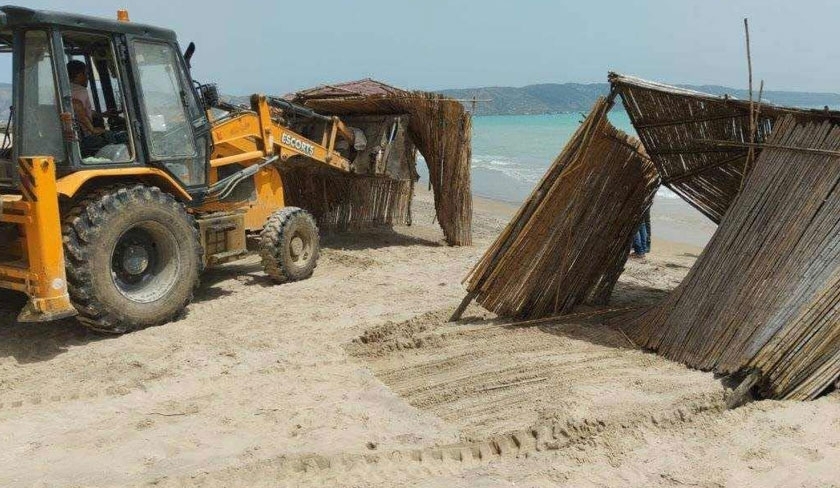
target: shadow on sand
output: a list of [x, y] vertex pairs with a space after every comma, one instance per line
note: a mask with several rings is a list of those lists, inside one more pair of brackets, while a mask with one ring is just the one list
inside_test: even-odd
[[[349, 251], [407, 246], [442, 247], [445, 243], [425, 239], [402, 234], [392, 229], [376, 229], [353, 232], [334, 232], [324, 233], [321, 238], [321, 245], [322, 249]], [[232, 279], [236, 279], [247, 286], [273, 287], [279, 285], [263, 274], [263, 268], [258, 258], [237, 261], [208, 270], [202, 275], [201, 284], [195, 294], [194, 303], [199, 303], [230, 295], [235, 293], [217, 286], [219, 283]], [[251, 243], [252, 253], [256, 248], [255, 243]]]
[[25, 295], [4, 290], [0, 290], [0, 359], [10, 357], [22, 364], [47, 361], [65, 352], [72, 346], [78, 346], [115, 337], [111, 335], [100, 334], [84, 327], [74, 319], [66, 319], [53, 322], [41, 323], [20, 323], [16, 319], [18, 313], [26, 303]]
[[447, 246], [443, 240], [436, 241], [403, 234], [393, 229], [384, 228], [351, 232], [329, 232], [322, 235], [321, 242], [322, 247], [331, 249], [352, 250], [377, 249], [398, 246], [411, 246], [442, 247]]
[[545, 333], [588, 342], [606, 347], [628, 349], [628, 348], [639, 349], [620, 328], [623, 321], [636, 316], [666, 297], [670, 291], [656, 288], [627, 283], [619, 283], [614, 292], [611, 302], [607, 305], [597, 306], [588, 305], [579, 307], [572, 313], [552, 319], [520, 321], [510, 318], [498, 317], [488, 318], [486, 312], [481, 316], [465, 314], [458, 324], [473, 326], [498, 326], [513, 330], [526, 327], [533, 327]]
[[[25, 295], [0, 289], [0, 358], [14, 358], [19, 364], [47, 361], [66, 352], [71, 347], [114, 338], [119, 336], [100, 333], [88, 329], [72, 318], [48, 323], [21, 323], [16, 320], [17, 315], [26, 303]], [[250, 259], [236, 262], [208, 270], [202, 277], [200, 287], [196, 290], [193, 303], [200, 303], [231, 295], [235, 292], [219, 287], [220, 283], [230, 279], [236, 279], [248, 286], [272, 287], [277, 285], [264, 274], [259, 260]], [[377, 229], [357, 232], [327, 233], [322, 238], [322, 247], [329, 249], [354, 250], [376, 249], [394, 246], [420, 246], [437, 247], [446, 245], [440, 242], [409, 236], [390, 229]], [[190, 313], [188, 308], [186, 312], [174, 321], [181, 320]]]

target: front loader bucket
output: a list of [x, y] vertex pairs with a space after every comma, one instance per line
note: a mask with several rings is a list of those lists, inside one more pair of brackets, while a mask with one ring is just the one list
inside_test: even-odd
[[44, 322], [77, 315], [76, 311], [70, 302], [67, 288], [54, 160], [51, 157], [20, 158], [18, 165], [20, 176], [20, 195], [0, 195], [0, 224], [13, 224], [4, 226], [2, 232], [6, 233], [0, 241], [0, 287], [27, 293], [29, 301], [17, 319], [22, 322]]

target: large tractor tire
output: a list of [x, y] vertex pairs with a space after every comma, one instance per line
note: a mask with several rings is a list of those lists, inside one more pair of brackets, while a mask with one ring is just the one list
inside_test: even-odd
[[302, 280], [310, 277], [315, 269], [320, 250], [318, 229], [314, 219], [311, 214], [304, 210], [296, 207], [286, 207], [275, 212], [268, 220], [261, 234], [259, 250], [265, 272], [272, 280], [279, 283]]
[[63, 235], [70, 300], [79, 312], [79, 320], [88, 327], [102, 332], [123, 333], [172, 321], [189, 304], [203, 268], [202, 250], [194, 220], [177, 201], [157, 188], [138, 185], [128, 187], [108, 187], [93, 192], [71, 209], [64, 220]]

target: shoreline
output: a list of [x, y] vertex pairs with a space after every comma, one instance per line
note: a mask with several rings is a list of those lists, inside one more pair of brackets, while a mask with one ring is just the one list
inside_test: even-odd
[[[681, 199], [655, 198], [651, 214], [653, 239], [651, 252], [654, 256], [661, 253], [668, 255], [689, 254], [699, 255], [706, 246], [717, 226]], [[490, 217], [506, 223], [515, 215], [522, 204], [480, 195], [473, 192], [473, 213], [480, 212]], [[421, 198], [431, 200], [432, 194], [421, 181], [415, 187], [415, 195]]]

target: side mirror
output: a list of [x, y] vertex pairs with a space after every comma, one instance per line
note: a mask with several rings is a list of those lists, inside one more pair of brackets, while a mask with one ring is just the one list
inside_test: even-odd
[[218, 106], [220, 102], [220, 96], [218, 90], [217, 85], [213, 84], [205, 84], [199, 86], [199, 90], [202, 101], [204, 105], [205, 110], [209, 110], [210, 108]]
[[188, 69], [191, 69], [191, 59], [193, 55], [195, 52], [196, 47], [194, 42], [190, 42], [185, 52], [184, 53], [184, 58]]

